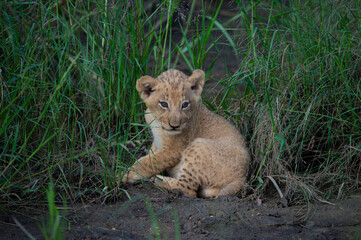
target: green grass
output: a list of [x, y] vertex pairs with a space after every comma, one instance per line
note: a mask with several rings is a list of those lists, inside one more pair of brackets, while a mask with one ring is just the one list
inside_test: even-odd
[[[116, 7], [101, 1], [90, 1], [83, 5], [75, 5], [69, 0], [60, 5], [55, 0], [44, 3], [32, 2], [4, 1], [1, 6], [2, 52], [2, 106], [0, 114], [1, 122], [0, 138], [1, 142], [1, 177], [0, 190], [6, 197], [13, 193], [20, 194], [22, 199], [43, 199], [42, 185], [47, 184], [49, 174], [53, 177], [58, 190], [66, 193], [68, 198], [73, 199], [92, 185], [94, 193], [104, 193], [105, 187], [112, 190], [116, 188], [115, 176], [119, 174], [121, 161], [135, 156], [123, 146], [129, 141], [144, 139], [140, 115], [141, 107], [134, 83], [141, 75], [160, 72], [164, 67], [164, 63], [150, 72], [149, 63], [153, 54], [163, 54], [161, 49], [156, 48], [166, 31], [145, 32], [145, 28], [154, 28], [149, 16], [144, 16], [141, 1], [130, 4], [120, 3]], [[159, 11], [162, 17], [166, 13]], [[29, 183], [31, 187], [25, 187]]]
[[[247, 107], [241, 108], [240, 114], [244, 113], [244, 131], [248, 136], [254, 160], [252, 176], [257, 177], [276, 176], [284, 186], [284, 190], [293, 194], [298, 191], [308, 194], [311, 198], [332, 200], [360, 187], [359, 168], [361, 140], [361, 104], [360, 39], [360, 2], [342, 3], [306, 1], [285, 7], [276, 1], [267, 6], [261, 6], [261, 2], [255, 3], [247, 9], [239, 6], [253, 18], [242, 18], [244, 27], [248, 37], [248, 43], [243, 54], [244, 60], [238, 73], [247, 81], [246, 90], [241, 102], [247, 102]], [[263, 18], [257, 13], [264, 9]]]
[[62, 231], [66, 228], [64, 226], [65, 220], [63, 219], [65, 214], [64, 213], [60, 214], [58, 209], [55, 203], [55, 193], [53, 184], [51, 183], [46, 191], [48, 204], [49, 214], [48, 218], [43, 220], [43, 223], [41, 229], [43, 235], [46, 240], [51, 240], [56, 239], [58, 240], [65, 239], [65, 237]]
[[[147, 74], [155, 76], [169, 67], [177, 67], [181, 61], [190, 69], [203, 68], [209, 76], [216, 61], [208, 54], [213, 53], [223, 56], [219, 46], [226, 45], [236, 54], [239, 68], [218, 81], [222, 88], [215, 99], [204, 99], [212, 110], [234, 121], [249, 143], [252, 157], [249, 174], [249, 184], [253, 192], [261, 193], [266, 189], [278, 188], [291, 202], [307, 199], [328, 201], [344, 197], [360, 188], [361, 130], [361, 29], [361, 1], [334, 2], [330, 1], [312, 1], [292, 2], [287, 6], [277, 1], [253, 1], [246, 4], [235, 0], [236, 10], [227, 22], [218, 18], [221, 13], [218, 2], [204, 4], [199, 12], [191, 3], [189, 13], [183, 21], [174, 14], [183, 13], [176, 1], [165, 1], [149, 6], [140, 1], [102, 1], [96, 0], [77, 2], [67, 0], [61, 1], [1, 1], [0, 6], [0, 104], [0, 192], [2, 203], [11, 205], [17, 202], [43, 203], [47, 201], [46, 189], [52, 178], [56, 195], [55, 202], [88, 200], [98, 197], [103, 200], [116, 199], [121, 193], [116, 178], [127, 165], [136, 160], [142, 145], [150, 143], [143, 117], [144, 107], [135, 88], [135, 82], [141, 76]], [[172, 31], [177, 24], [182, 34], [178, 42], [173, 39]]]

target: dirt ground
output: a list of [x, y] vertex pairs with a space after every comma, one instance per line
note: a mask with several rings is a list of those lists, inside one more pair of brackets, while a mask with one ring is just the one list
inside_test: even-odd
[[[351, 197], [345, 200], [338, 202], [334, 205], [322, 204], [315, 204], [304, 206], [284, 207], [278, 199], [262, 199], [262, 203], [254, 201], [244, 201], [237, 197], [220, 197], [216, 199], [194, 199], [183, 196], [180, 192], [174, 193], [169, 193], [159, 189], [151, 183], [142, 183], [135, 185], [127, 185], [126, 190], [131, 198], [131, 201], [125, 194], [122, 199], [113, 204], [107, 205], [80, 205], [68, 206], [64, 228], [66, 239], [176, 239], [180, 236], [180, 239], [351, 239], [361, 239], [361, 195]], [[41, 223], [45, 219], [44, 215], [38, 214], [30, 216], [23, 210], [16, 213], [7, 214], [5, 210], [0, 213], [0, 239], [28, 239], [24, 231], [20, 229], [19, 225], [37, 239], [43, 239], [40, 229]], [[307, 219], [303, 219], [307, 210], [309, 215]], [[14, 219], [18, 220], [18, 225], [15, 224]], [[32, 215], [35, 209], [31, 209]]]

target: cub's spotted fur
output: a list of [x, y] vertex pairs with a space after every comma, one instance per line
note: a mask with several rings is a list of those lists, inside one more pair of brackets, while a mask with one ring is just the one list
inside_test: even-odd
[[147, 107], [145, 118], [148, 124], [150, 124], [154, 139], [149, 155], [143, 157], [136, 161], [123, 178], [123, 182], [133, 182], [142, 178], [149, 178], [166, 169], [170, 177], [157, 175], [156, 184], [167, 189], [179, 189], [186, 195], [192, 197], [213, 197], [221, 195], [232, 195], [238, 192], [246, 182], [246, 171], [249, 160], [249, 154], [244, 139], [232, 124], [221, 117], [208, 110], [201, 102], [201, 95], [203, 88], [205, 75], [202, 70], [195, 70], [190, 77], [177, 70], [171, 69], [159, 75], [156, 79], [149, 76], [141, 77], [137, 82], [136, 87]]

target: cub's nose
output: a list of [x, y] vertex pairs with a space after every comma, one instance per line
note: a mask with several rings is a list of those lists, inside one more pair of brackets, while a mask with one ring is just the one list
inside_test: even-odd
[[168, 123], [170, 127], [174, 130], [175, 130], [180, 127], [181, 124], [179, 124], [175, 126], [173, 125], [169, 122], [170, 123]]

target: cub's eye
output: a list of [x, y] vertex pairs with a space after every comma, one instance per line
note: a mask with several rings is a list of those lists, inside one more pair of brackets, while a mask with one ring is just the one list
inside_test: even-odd
[[189, 105], [189, 102], [184, 102], [182, 105], [182, 109], [186, 109]]
[[159, 102], [160, 106], [163, 108], [168, 108], [168, 103], [166, 102]]

